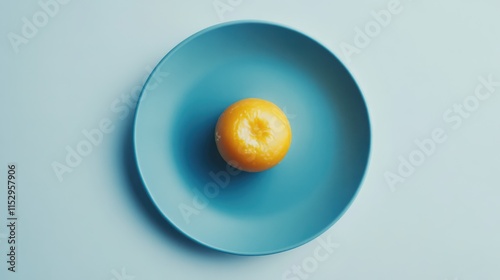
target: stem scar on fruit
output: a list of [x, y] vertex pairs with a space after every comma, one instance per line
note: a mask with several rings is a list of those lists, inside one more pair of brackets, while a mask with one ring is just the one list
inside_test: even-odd
[[273, 167], [283, 160], [289, 149], [291, 142], [292, 134], [289, 122], [284, 112], [272, 102], [256, 98], [247, 98], [232, 104], [221, 114], [218, 120], [215, 131], [215, 139], [218, 151], [226, 162], [232, 166], [241, 170], [249, 172], [259, 172], [269, 169]]

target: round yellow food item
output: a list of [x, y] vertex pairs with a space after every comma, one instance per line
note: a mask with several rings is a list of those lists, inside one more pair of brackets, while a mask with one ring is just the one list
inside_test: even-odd
[[288, 151], [291, 143], [292, 134], [289, 122], [283, 111], [273, 103], [262, 99], [254, 98], [247, 98], [239, 101], [229, 106], [220, 116], [217, 123], [215, 133], [215, 139], [218, 150], [226, 162], [236, 168], [249, 172], [257, 172], [266, 170], [276, 165], [284, 158]]

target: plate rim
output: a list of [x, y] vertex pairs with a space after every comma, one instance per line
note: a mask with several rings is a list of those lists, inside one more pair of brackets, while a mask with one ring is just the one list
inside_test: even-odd
[[[308, 243], [322, 235], [334, 226], [344, 215], [354, 202], [360, 191], [365, 181], [371, 160], [372, 152], [372, 128], [370, 114], [365, 97], [356, 79], [343, 62], [328, 48], [317, 40], [306, 34], [293, 28], [283, 24], [269, 21], [259, 20], [235, 20], [213, 25], [202, 29], [185, 38], [164, 55], [151, 72], [143, 85], [134, 110], [132, 134], [133, 158], [142, 186], [155, 208], [159, 213], [167, 222], [184, 236], [198, 244], [214, 250], [228, 254], [242, 256], [262, 256], [276, 254], [288, 251], [296, 248]], [[144, 180], [144, 176], [139, 163], [137, 152], [137, 125], [138, 114], [141, 102], [147, 90], [147, 86], [161, 65], [180, 48], [194, 39], [201, 35], [216, 29], [228, 26], [240, 25], [241, 24], [259, 24], [282, 28], [300, 35], [310, 40], [328, 52], [340, 65], [352, 80], [360, 96], [363, 106], [363, 110], [366, 115], [368, 142], [366, 162], [363, 167], [362, 175], [358, 184], [352, 196], [344, 207], [334, 219], [321, 230], [307, 238], [305, 238], [300, 241], [276, 250], [262, 250], [259, 252], [245, 252], [221, 248], [204, 242], [195, 238], [174, 223], [164, 212], [158, 204]]]

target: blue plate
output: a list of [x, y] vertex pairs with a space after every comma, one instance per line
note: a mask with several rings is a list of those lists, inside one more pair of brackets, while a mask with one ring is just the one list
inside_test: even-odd
[[[164, 57], [148, 79], [141, 95], [135, 116], [134, 145], [137, 164], [144, 184], [152, 200], [162, 214], [178, 229], [192, 239], [211, 248], [230, 253], [245, 255], [264, 255], [288, 250], [312, 240], [330, 227], [342, 214], [353, 199], [361, 183], [368, 161], [370, 145], [370, 129], [367, 109], [361, 93], [354, 80], [338, 59], [323, 46], [299, 32], [277, 25], [259, 22], [232, 22], [208, 28], [186, 39]], [[289, 152], [281, 163], [268, 171], [257, 173], [239, 172], [227, 166], [217, 151], [214, 139], [214, 129], [219, 116], [227, 106], [239, 100], [250, 97], [266, 99], [280, 106], [287, 114], [291, 124], [293, 136]]]

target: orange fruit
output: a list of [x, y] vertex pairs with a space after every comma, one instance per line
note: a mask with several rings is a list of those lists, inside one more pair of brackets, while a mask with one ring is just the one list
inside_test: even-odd
[[241, 170], [249, 172], [257, 172], [266, 170], [278, 164], [286, 155], [290, 147], [292, 134], [289, 122], [284, 112], [277, 106], [271, 102], [262, 99], [254, 98], [247, 98], [239, 101], [229, 106], [221, 115], [218, 120], [215, 131], [215, 139], [218, 150], [225, 161], [232, 166]]

